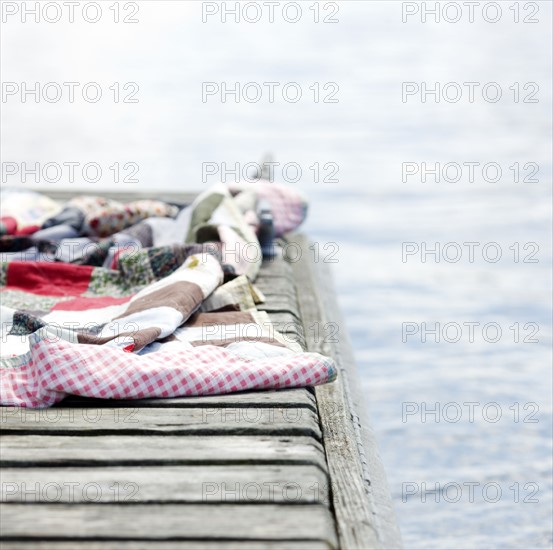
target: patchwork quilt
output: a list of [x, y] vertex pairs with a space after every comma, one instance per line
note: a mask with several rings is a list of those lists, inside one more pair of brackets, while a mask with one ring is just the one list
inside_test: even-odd
[[267, 315], [255, 308], [264, 298], [254, 284], [263, 256], [258, 235], [267, 235], [267, 226], [262, 227], [259, 209], [262, 204], [264, 222], [270, 210], [272, 237], [294, 229], [305, 219], [307, 204], [302, 195], [281, 185], [260, 182], [257, 187], [219, 184], [201, 194], [190, 206], [145, 200], [124, 204], [100, 197], [77, 197], [62, 205], [33, 191], [3, 191], [0, 227], [0, 289], [1, 339], [0, 362], [0, 404], [35, 408], [48, 407], [71, 395], [111, 399], [128, 399], [208, 395], [247, 390], [306, 386], [331, 382], [337, 373], [333, 361], [318, 354], [303, 352], [297, 344], [286, 341], [273, 327]]

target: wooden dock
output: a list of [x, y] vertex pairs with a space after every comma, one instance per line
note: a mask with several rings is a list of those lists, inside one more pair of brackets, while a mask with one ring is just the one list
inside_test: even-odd
[[[2, 549], [246, 549], [387, 549], [402, 548], [390, 497], [374, 438], [365, 417], [352, 355], [325, 263], [315, 263], [303, 236], [289, 237], [302, 249], [302, 258], [292, 262], [281, 258], [264, 262], [256, 284], [268, 299], [260, 308], [267, 311], [276, 328], [306, 349], [332, 355], [338, 363], [338, 381], [321, 387], [194, 398], [116, 402], [71, 398], [48, 410], [1, 409], [0, 453], [2, 498], [0, 518]], [[338, 325], [339, 332], [323, 329], [328, 322]]]

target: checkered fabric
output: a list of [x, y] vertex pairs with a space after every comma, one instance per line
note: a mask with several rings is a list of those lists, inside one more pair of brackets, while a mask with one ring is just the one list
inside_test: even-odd
[[183, 343], [169, 343], [159, 351], [145, 355], [138, 355], [103, 346], [71, 343], [59, 338], [53, 339], [39, 330], [31, 336], [30, 350], [19, 366], [3, 370], [0, 380], [0, 405], [34, 408], [45, 408], [60, 401], [69, 394], [107, 399], [161, 398], [218, 394], [247, 390], [274, 389], [315, 385], [332, 381], [337, 374], [333, 361], [316, 353], [303, 353], [281, 356], [252, 359], [217, 346], [190, 347]]

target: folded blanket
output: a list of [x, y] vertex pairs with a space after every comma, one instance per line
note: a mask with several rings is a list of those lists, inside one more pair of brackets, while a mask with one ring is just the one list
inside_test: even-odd
[[[202, 395], [253, 389], [269, 389], [319, 384], [331, 381], [337, 374], [331, 359], [302, 351], [298, 343], [289, 341], [274, 329], [267, 314], [255, 308], [265, 298], [253, 284], [261, 264], [261, 249], [257, 234], [255, 211], [260, 200], [269, 200], [277, 213], [274, 218], [278, 233], [296, 227], [303, 219], [306, 208], [300, 195], [283, 187], [272, 189], [230, 189], [220, 183], [200, 195], [191, 205], [181, 208], [157, 201], [135, 201], [126, 205], [98, 197], [75, 197], [49, 217], [40, 209], [40, 224], [27, 217], [28, 227], [42, 227], [32, 235], [0, 237], [0, 288], [1, 310], [0, 404], [28, 407], [49, 407], [69, 394], [116, 399]], [[31, 194], [26, 198], [32, 203], [54, 207]]]

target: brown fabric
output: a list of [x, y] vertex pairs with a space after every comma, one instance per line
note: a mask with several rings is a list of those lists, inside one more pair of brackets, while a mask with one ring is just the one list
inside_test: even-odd
[[126, 311], [114, 319], [120, 319], [142, 311], [159, 307], [170, 307], [180, 312], [183, 316], [183, 321], [186, 321], [191, 314], [195, 311], [204, 299], [203, 293], [200, 287], [194, 283], [183, 281], [173, 283], [130, 302]]
[[229, 312], [216, 312], [198, 313], [191, 317], [186, 324], [186, 328], [193, 327], [197, 327], [217, 325], [242, 324], [257, 323], [253, 317], [249, 312], [237, 311], [231, 311]]
[[87, 333], [82, 333], [78, 334], [78, 343], [87, 344], [102, 345], [117, 338], [128, 336], [133, 338], [135, 345], [133, 351], [138, 351], [158, 338], [161, 333], [161, 329], [157, 327], [150, 327], [139, 330], [128, 332], [110, 336], [101, 337]]
[[229, 312], [241, 311], [239, 305], [237, 304], [229, 304], [214, 310], [210, 310], [210, 313]]

